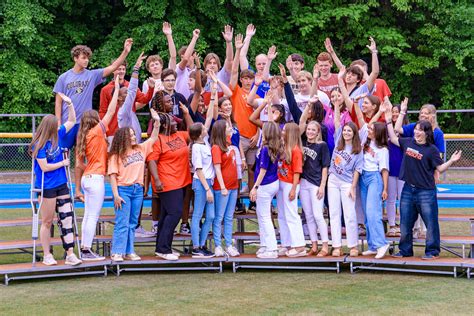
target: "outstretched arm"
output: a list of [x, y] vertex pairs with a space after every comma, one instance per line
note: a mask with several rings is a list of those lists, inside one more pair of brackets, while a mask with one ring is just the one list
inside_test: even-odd
[[67, 133], [76, 123], [76, 116], [74, 106], [71, 99], [62, 93], [60, 92], [57, 93], [57, 94], [66, 104], [68, 108], [68, 120], [64, 125]]
[[101, 121], [105, 126], [109, 126], [108, 125], [112, 119], [115, 113], [117, 105], [118, 96], [120, 88], [119, 78], [120, 77], [116, 76], [115, 81], [115, 86], [113, 95], [111, 101], [108, 106], [106, 114], [104, 116]]
[[399, 115], [395, 124], [394, 130], [400, 134], [401, 135], [403, 135], [403, 129], [402, 127], [404, 118], [407, 114], [408, 100], [409, 99], [405, 97], [403, 101], [401, 102], [400, 111]]
[[221, 89], [224, 95], [225, 96], [230, 98], [232, 95], [233, 94], [231, 89], [230, 89], [228, 85], [225, 84], [225, 83], [218, 79], [215, 73], [211, 71], [209, 71], [208, 74], [210, 77], [212, 81], [216, 82]]
[[276, 45], [275, 47], [274, 45], [270, 47], [267, 53], [267, 62], [264, 68], [263, 73], [263, 80], [268, 80], [270, 75], [270, 70], [272, 61], [277, 57]]
[[193, 98], [192, 98], [190, 106], [193, 113], [196, 113], [200, 99], [202, 90], [201, 69], [200, 59], [198, 54], [195, 54], [195, 63], [196, 67], [195, 71], [196, 73], [195, 80], [195, 84]]
[[299, 124], [301, 114], [302, 114], [300, 109], [299, 109], [296, 101], [294, 95], [293, 91], [286, 75], [286, 71], [284, 66], [281, 64], [279, 64], [280, 74], [282, 76], [282, 80], [284, 84], [284, 90], [288, 106], [291, 114], [292, 114], [294, 122], [297, 124]]
[[255, 110], [258, 106], [257, 99], [257, 92], [259, 88], [259, 87], [263, 81], [263, 79], [262, 75], [257, 73], [255, 76], [254, 80], [254, 84], [250, 92], [247, 97], [247, 103], [253, 107]]
[[237, 84], [239, 71], [239, 58], [241, 49], [243, 46], [243, 38], [242, 34], [238, 34], [235, 39], [236, 51], [236, 52], [232, 66], [231, 76], [229, 84], [229, 85], [233, 91], [234, 90]]
[[[393, 144], [399, 147], [400, 147], [399, 138], [396, 134], [393, 127], [392, 121], [391, 102], [386, 108], [385, 117], [388, 133], [390, 140]], [[387, 97], [386, 97], [387, 99], [389, 98]]]
[[331, 57], [338, 68], [340, 71], [342, 67], [344, 67], [343, 63], [340, 60], [336, 54], [332, 46], [332, 44], [330, 38], [326, 38], [325, 41], [325, 47], [327, 51], [331, 56]]
[[367, 47], [370, 51], [372, 56], [372, 69], [368, 79], [367, 80], [367, 86], [370, 92], [373, 89], [375, 81], [377, 78], [379, 74], [379, 65], [377, 53], [378, 53], [374, 39], [371, 37], [369, 38], [370, 42], [370, 47], [368, 44]]
[[113, 73], [119, 66], [123, 64], [131, 49], [133, 42], [133, 38], [129, 38], [125, 41], [123, 50], [119, 57], [110, 65], [103, 70], [103, 77], [107, 77]]
[[254, 25], [252, 24], [247, 25], [246, 34], [244, 41], [244, 44], [241, 50], [240, 55], [240, 68], [243, 69], [247, 69], [249, 68], [249, 64], [247, 56], [248, 51], [250, 43], [252, 38], [255, 34], [256, 33], [256, 29]]
[[178, 66], [181, 70], [184, 70], [187, 64], [189, 59], [192, 58], [192, 55], [194, 51], [195, 46], [200, 34], [200, 30], [196, 28], [193, 32], [193, 35], [191, 40], [185, 52], [183, 57], [182, 57]]
[[338, 79], [338, 85], [344, 100], [344, 102], [346, 106], [349, 113], [351, 113], [353, 105], [353, 101], [350, 99], [349, 94], [346, 88], [345, 83], [343, 78], [344, 78], [346, 70], [344, 66], [341, 66], [341, 68], [339, 68]]
[[[226, 42], [226, 58], [224, 64], [224, 68], [226, 72], [231, 72], [233, 65], [233, 59], [234, 59], [232, 42], [233, 36], [233, 29], [230, 25], [226, 25], [222, 34]], [[240, 51], [235, 53], [237, 54], [238, 60], [240, 56]]]
[[173, 71], [176, 67], [176, 56], [177, 58], [176, 48], [172, 35], [172, 28], [170, 23], [164, 21], [162, 30], [166, 37], [168, 45], [169, 55], [169, 59], [168, 68], [173, 69]]
[[462, 152], [461, 150], [456, 150], [448, 161], [445, 163], [436, 167], [436, 170], [441, 173], [445, 172], [453, 163], [457, 161], [461, 158]]

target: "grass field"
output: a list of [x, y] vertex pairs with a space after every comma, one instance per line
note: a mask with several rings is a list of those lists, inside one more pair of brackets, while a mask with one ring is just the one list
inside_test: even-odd
[[[338, 275], [333, 272], [258, 271], [242, 270], [235, 274], [226, 265], [224, 273], [200, 272], [125, 273], [119, 277], [82, 277], [32, 281], [15, 281], [8, 287], [0, 286], [0, 315], [35, 314], [124, 314], [147, 315], [151, 314], [168, 315], [197, 314], [245, 315], [268, 314], [336, 314], [349, 313], [359, 315], [385, 314], [404, 315], [422, 314], [449, 315], [454, 314], [465, 315], [474, 314], [474, 282], [465, 278], [455, 279], [451, 277], [380, 272], [363, 272], [351, 275], [347, 266], [343, 266], [343, 271]], [[0, 240], [30, 239], [30, 227], [0, 228]], [[467, 223], [451, 223], [441, 222], [441, 230], [443, 234], [465, 235], [471, 231]], [[5, 219], [30, 216], [30, 209], [1, 209], [0, 218]], [[30, 261], [31, 255], [0, 255], [0, 264]], [[472, 209], [448, 209], [440, 213], [473, 213]], [[153, 248], [139, 248], [137, 253], [151, 255]], [[110, 214], [113, 210], [107, 209], [102, 214]], [[56, 254], [62, 253], [58, 247]]]

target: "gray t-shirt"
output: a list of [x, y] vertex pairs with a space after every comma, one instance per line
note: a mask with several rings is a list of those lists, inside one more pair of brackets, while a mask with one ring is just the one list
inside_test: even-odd
[[[60, 92], [71, 98], [75, 108], [77, 122], [79, 122], [84, 112], [92, 109], [92, 98], [95, 87], [103, 82], [103, 69], [96, 69], [92, 70], [84, 69], [81, 73], [76, 73], [71, 69], [60, 75], [53, 89], [54, 94]], [[63, 125], [68, 120], [68, 113], [67, 106], [64, 101], [62, 104], [62, 117], [61, 121]]]
[[120, 108], [117, 116], [118, 126], [119, 128], [126, 127], [131, 127], [134, 131], [136, 136], [136, 140], [137, 144], [141, 143], [141, 134], [142, 130], [136, 114], [132, 109], [134, 104], [137, 92], [138, 84], [138, 78], [132, 77], [128, 88], [127, 95], [126, 99], [123, 104]]

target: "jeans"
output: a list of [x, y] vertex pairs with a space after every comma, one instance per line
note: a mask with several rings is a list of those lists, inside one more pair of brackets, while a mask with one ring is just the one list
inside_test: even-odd
[[299, 195], [302, 207], [305, 211], [306, 221], [311, 241], [316, 242], [318, 241], [317, 230], [319, 227], [319, 233], [320, 233], [322, 242], [328, 242], [328, 230], [326, 222], [323, 215], [324, 202], [324, 198], [318, 200], [317, 194], [319, 190], [319, 187], [311, 183], [305, 179], [301, 179], [300, 186], [300, 191]]
[[85, 204], [84, 205], [84, 214], [82, 222], [82, 227], [81, 246], [87, 248], [91, 248], [95, 234], [97, 225], [103, 203], [105, 194], [104, 176], [97, 174], [91, 174], [81, 177], [81, 186], [84, 193]]
[[137, 225], [143, 198], [143, 187], [139, 184], [134, 184], [129, 186], [118, 186], [118, 194], [124, 201], [121, 209], [115, 209], [115, 224], [112, 243], [112, 254], [130, 254], [134, 253], [134, 248], [135, 230]]
[[302, 247], [306, 245], [305, 239], [302, 226], [302, 220], [298, 213], [298, 198], [300, 187], [299, 183], [296, 188], [295, 197], [291, 202], [289, 199], [289, 194], [293, 184], [282, 181], [279, 181], [279, 190], [277, 196], [278, 216], [278, 220], [280, 232], [281, 246], [284, 247], [291, 247], [293, 248]]
[[[332, 245], [334, 248], [338, 248], [342, 246], [341, 218], [341, 214], [343, 214], [346, 227], [347, 245], [349, 248], [358, 247], [358, 227], [355, 206], [355, 201], [350, 198], [349, 194], [352, 184], [353, 183], [345, 182], [333, 174], [330, 174], [328, 180], [328, 196], [330, 219], [330, 227], [331, 231]], [[341, 207], [341, 202], [342, 204], [342, 210]]]
[[382, 199], [381, 197], [383, 189], [383, 183], [381, 173], [378, 171], [367, 171], [363, 170], [359, 183], [361, 194], [361, 202], [365, 217], [365, 222], [368, 245], [369, 250], [374, 251], [387, 244], [385, 236], [383, 221]]
[[425, 254], [428, 255], [438, 256], [440, 252], [440, 233], [438, 219], [438, 206], [436, 189], [420, 189], [405, 183], [402, 192], [400, 206], [400, 212], [401, 236], [399, 246], [400, 251], [403, 256], [413, 256], [413, 228], [419, 214], [427, 227]]
[[389, 176], [388, 183], [388, 197], [386, 203], [386, 209], [388, 220], [389, 226], [396, 226], [396, 202], [397, 198], [400, 201], [402, 189], [403, 189], [404, 181], [397, 178], [399, 177]]
[[[192, 187], [194, 191], [194, 207], [191, 224], [191, 231], [193, 247], [199, 247], [204, 246], [208, 236], [213, 221], [215, 217], [215, 204], [207, 202], [206, 195], [206, 191], [199, 179], [193, 179]], [[203, 225], [200, 229], [200, 222], [205, 209], [206, 213], [205, 218]], [[212, 179], [207, 179], [208, 186], [213, 194], [212, 185]]]
[[173, 240], [174, 232], [182, 216], [185, 191], [185, 188], [178, 189], [165, 192], [159, 192], [158, 194], [160, 201], [160, 206], [161, 208], [156, 241], [156, 252], [164, 254], [168, 254], [172, 253], [172, 248], [171, 248]]
[[258, 220], [260, 240], [260, 245], [266, 247], [266, 251], [273, 251], [277, 250], [277, 242], [274, 228], [272, 219], [271, 208], [273, 198], [277, 195], [279, 188], [279, 181], [277, 180], [269, 184], [264, 185], [260, 185], [257, 190], [256, 211]]
[[222, 221], [224, 224], [224, 238], [226, 246], [228, 247], [232, 245], [233, 220], [233, 216], [237, 199], [237, 188], [232, 190], [228, 190], [228, 195], [224, 196], [222, 195], [221, 190], [216, 190], [215, 193], [215, 217], [212, 225], [215, 247], [221, 246], [222, 228]]

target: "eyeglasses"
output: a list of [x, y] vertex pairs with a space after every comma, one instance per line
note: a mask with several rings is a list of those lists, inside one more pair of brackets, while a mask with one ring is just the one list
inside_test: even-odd
[[173, 79], [166, 79], [162, 81], [165, 82], [171, 82], [169, 83], [174, 82], [177, 80]]

